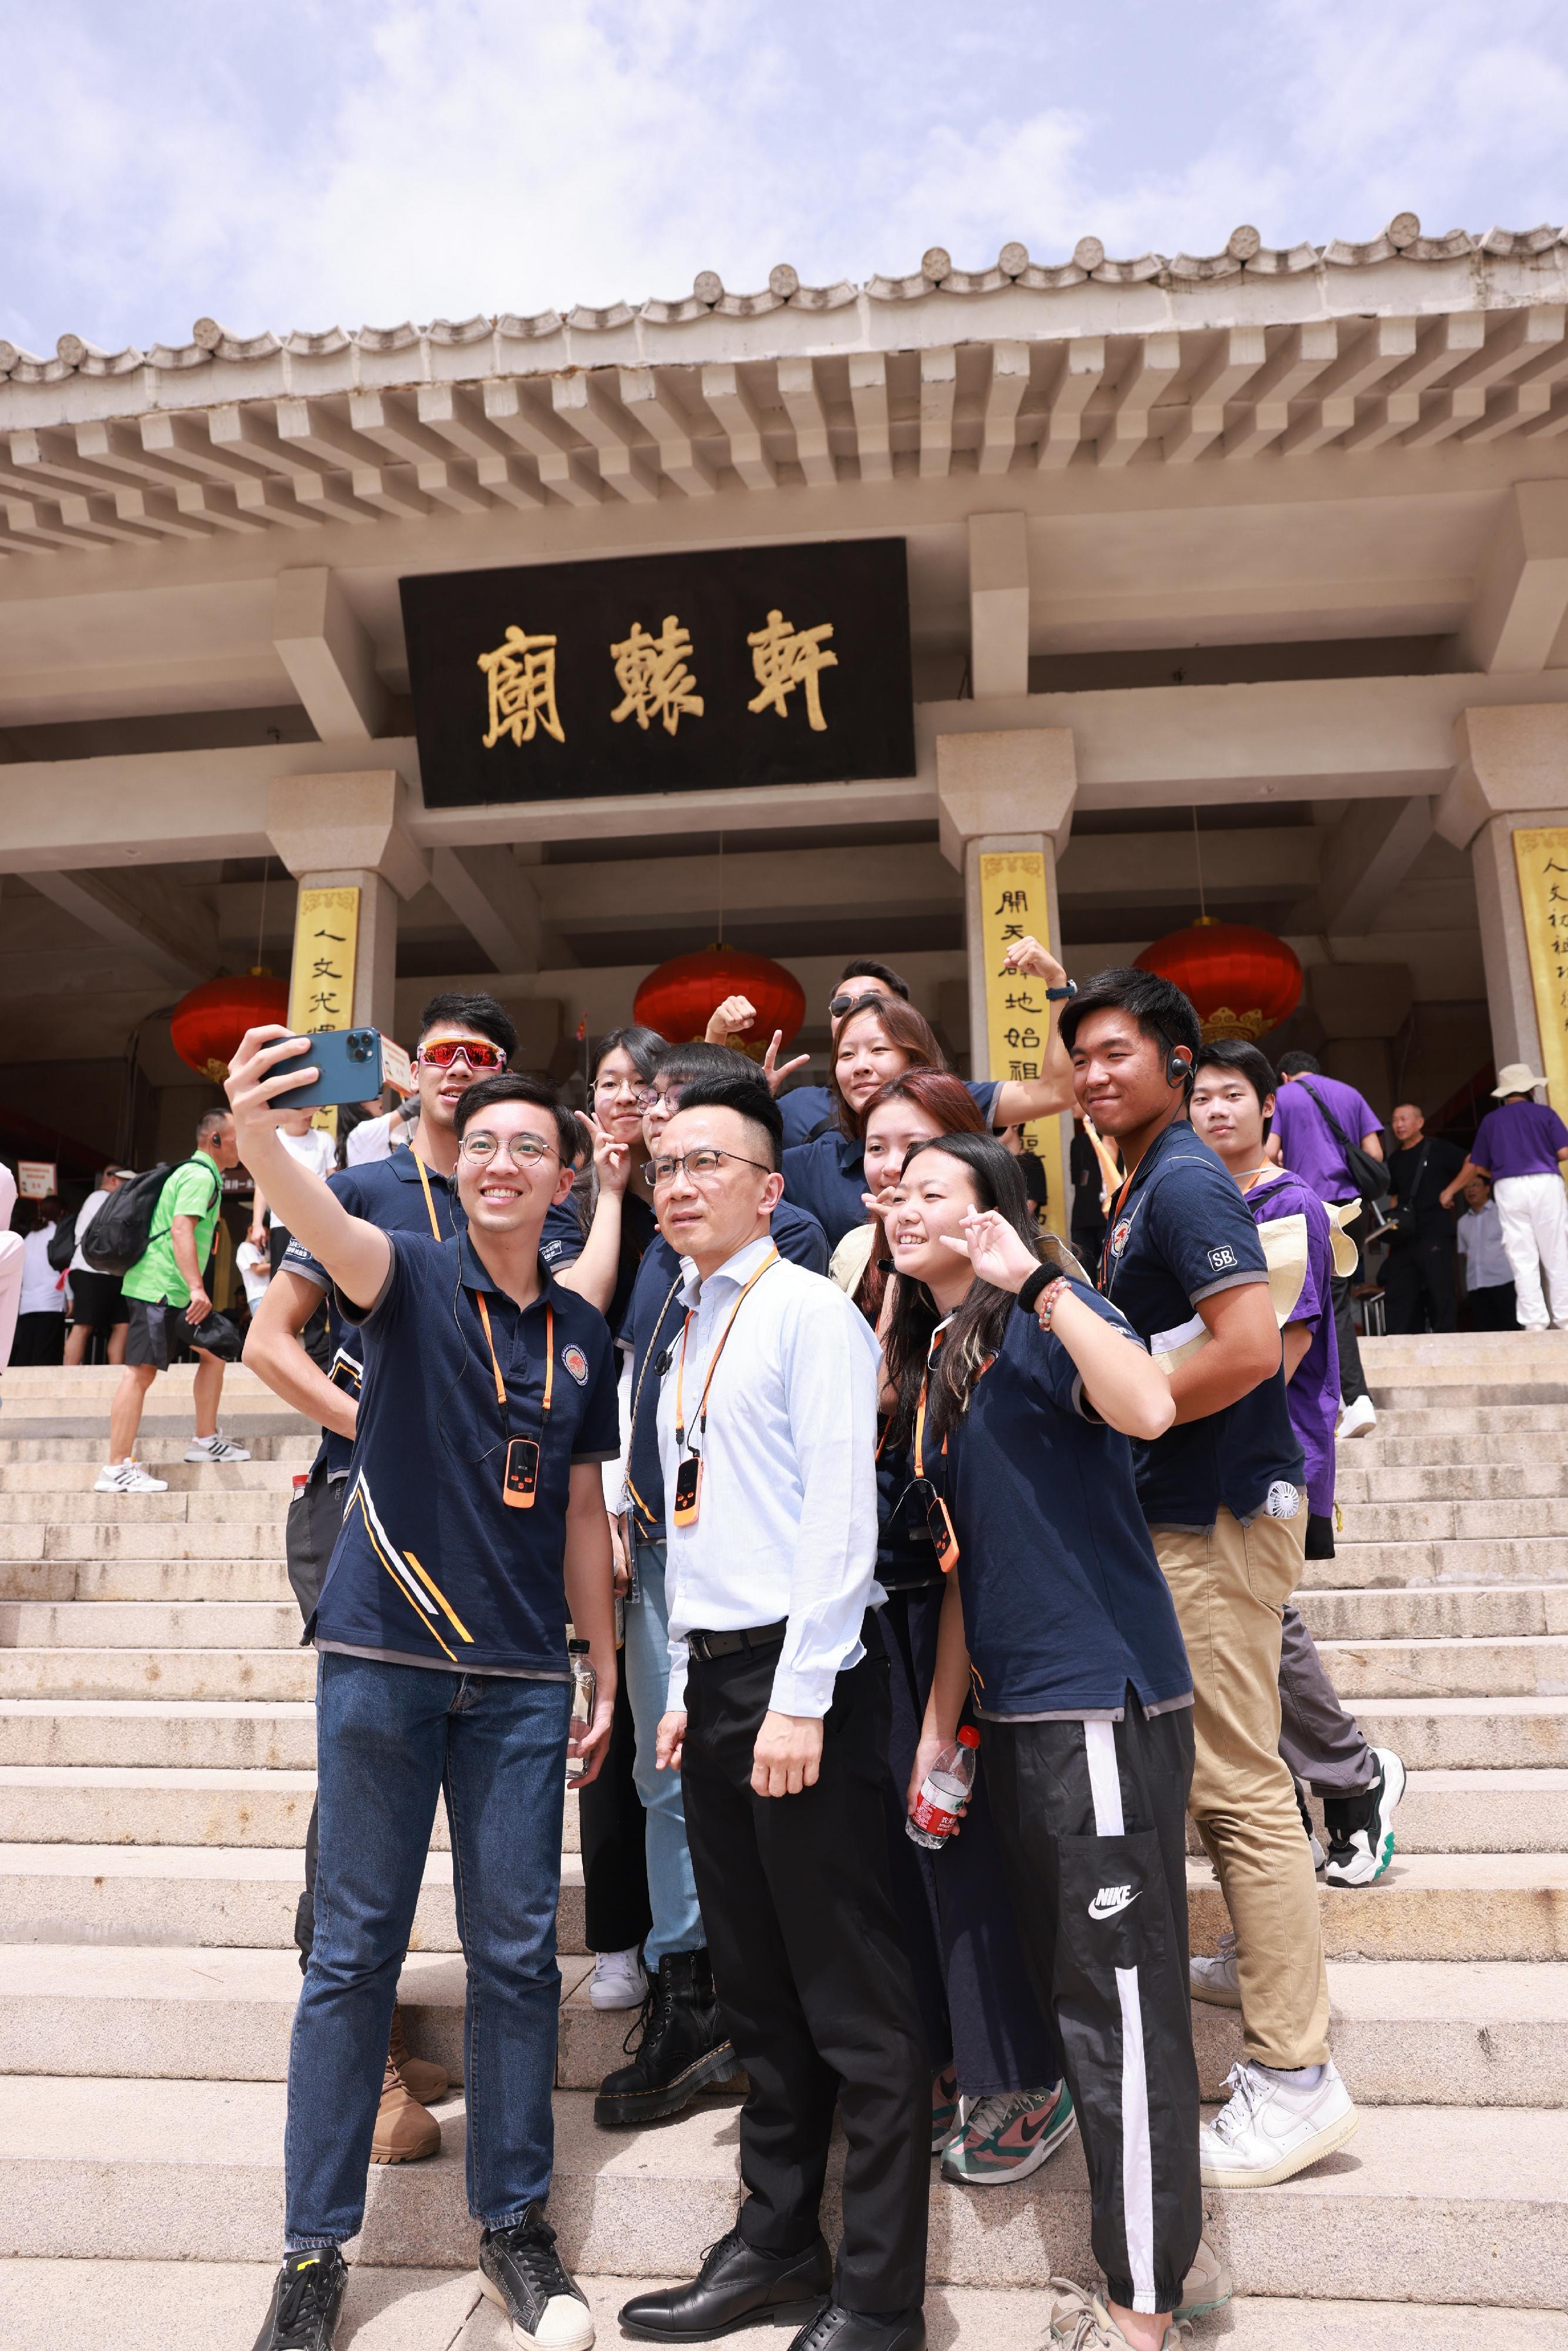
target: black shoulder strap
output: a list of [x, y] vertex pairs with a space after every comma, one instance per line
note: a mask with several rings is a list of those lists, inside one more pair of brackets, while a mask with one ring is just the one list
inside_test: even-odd
[[820, 1138], [834, 1127], [835, 1123], [833, 1115], [830, 1113], [818, 1121], [809, 1131], [803, 1139], [805, 1143], [810, 1143]]
[[1300, 1078], [1295, 1081], [1300, 1083], [1317, 1107], [1343, 1152], [1348, 1153], [1353, 1147], [1358, 1149], [1364, 1147], [1358, 1144], [1353, 1146], [1343, 1129], [1322, 1098], [1312, 1090], [1304, 1078]]

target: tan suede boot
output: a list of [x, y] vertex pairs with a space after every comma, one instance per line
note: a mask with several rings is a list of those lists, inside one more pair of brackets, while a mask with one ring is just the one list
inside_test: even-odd
[[389, 2047], [390, 2063], [396, 2068], [404, 2086], [420, 2104], [429, 2106], [445, 2095], [450, 2085], [447, 2073], [434, 2063], [415, 2057], [409, 2051], [404, 2032], [403, 2012], [399, 2002], [394, 2008]]
[[382, 2094], [371, 2154], [371, 2163], [389, 2164], [422, 2159], [440, 2153], [441, 2133], [437, 2121], [411, 2095], [390, 2056], [385, 2066]]

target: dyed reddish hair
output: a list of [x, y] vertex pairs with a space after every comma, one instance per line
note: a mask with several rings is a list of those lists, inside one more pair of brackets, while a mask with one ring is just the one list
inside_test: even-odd
[[[871, 1114], [882, 1106], [902, 1102], [908, 1102], [936, 1122], [941, 1134], [960, 1133], [980, 1134], [987, 1132], [985, 1119], [965, 1083], [948, 1070], [915, 1066], [886, 1082], [868, 1102], [860, 1121], [862, 1134], [868, 1129]], [[853, 1294], [854, 1301], [874, 1328], [879, 1322], [888, 1278], [873, 1251]]]
[[888, 1040], [907, 1054], [909, 1066], [936, 1073], [948, 1073], [947, 1061], [929, 1023], [915, 1008], [896, 998], [872, 997], [843, 1018], [834, 1040], [828, 1083], [839, 1126], [844, 1134], [863, 1138], [863, 1115], [856, 1115], [843, 1096], [837, 1079], [837, 1062], [846, 1034], [857, 1021], [874, 1017]]

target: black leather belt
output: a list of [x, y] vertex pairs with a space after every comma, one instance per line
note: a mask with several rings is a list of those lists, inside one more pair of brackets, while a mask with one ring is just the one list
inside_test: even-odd
[[781, 1644], [787, 1631], [787, 1620], [780, 1620], [771, 1625], [749, 1629], [712, 1631], [694, 1630], [686, 1635], [690, 1655], [705, 1661], [713, 1661], [744, 1652], [758, 1651]]

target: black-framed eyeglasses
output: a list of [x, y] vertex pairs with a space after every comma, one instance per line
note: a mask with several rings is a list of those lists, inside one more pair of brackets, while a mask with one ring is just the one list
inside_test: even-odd
[[775, 1172], [772, 1168], [730, 1151], [713, 1147], [705, 1147], [684, 1154], [649, 1158], [643, 1170], [644, 1183], [651, 1189], [673, 1183], [683, 1171], [691, 1181], [699, 1183], [720, 1173], [724, 1163], [730, 1160], [768, 1174]]

